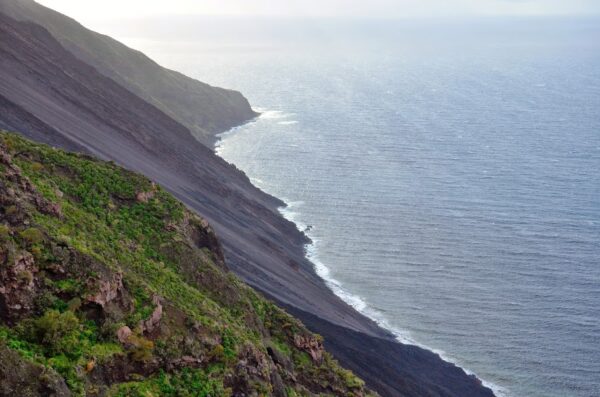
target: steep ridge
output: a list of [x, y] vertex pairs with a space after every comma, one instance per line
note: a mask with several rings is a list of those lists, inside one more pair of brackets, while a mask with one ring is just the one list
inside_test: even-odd
[[296, 396], [376, 396], [364, 388], [364, 382], [339, 366], [323, 348], [321, 337], [309, 332], [297, 321], [242, 283], [227, 270], [219, 242], [207, 222], [191, 212], [157, 185], [143, 177], [112, 164], [50, 148], [0, 131], [0, 396], [57, 396], [242, 396], [271, 394], [279, 397]]
[[[444, 363], [438, 356], [434, 359], [439, 365], [429, 368], [432, 353], [416, 348], [410, 350], [410, 362], [418, 362], [422, 357], [423, 366], [404, 366], [401, 373], [395, 363], [406, 361], [400, 349], [398, 357], [389, 358], [389, 346], [382, 342], [394, 343], [390, 335], [333, 295], [313, 271], [312, 264], [305, 259], [303, 248], [307, 240], [293, 225], [278, 214], [277, 207], [284, 203], [257, 190], [243, 174], [197, 142], [186, 128], [67, 51], [42, 27], [0, 15], [0, 96], [4, 99], [0, 121], [14, 129], [39, 141], [89, 153], [99, 158], [115, 161], [129, 169], [142, 173], [165, 187], [189, 207], [208, 219], [222, 241], [228, 266], [255, 288], [290, 308], [302, 319], [310, 320], [311, 329], [336, 339], [332, 346], [334, 355], [344, 358], [345, 364], [368, 363], [370, 370], [359, 374], [385, 395], [492, 396], [491, 392], [461, 370], [446, 371], [443, 376], [431, 377], [426, 369], [445, 371]], [[341, 329], [352, 330], [363, 339], [329, 331], [333, 323]]]
[[74, 20], [30, 0], [0, 0], [0, 12], [19, 20], [31, 21], [44, 27], [70, 52], [105, 75], [161, 110], [186, 127], [202, 142], [210, 147], [215, 141], [215, 134], [240, 124], [256, 116], [246, 99], [238, 92], [210, 86], [171, 70], [162, 67], [140, 52], [133, 50], [111, 38], [89, 30]]

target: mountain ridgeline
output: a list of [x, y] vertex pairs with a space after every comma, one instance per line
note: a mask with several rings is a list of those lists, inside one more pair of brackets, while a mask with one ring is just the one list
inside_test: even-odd
[[[368, 394], [361, 381], [339, 366], [323, 350], [323, 346], [378, 393], [387, 396], [477, 397], [494, 395], [479, 380], [427, 350], [398, 343], [393, 336], [334, 295], [316, 274], [303, 249], [309, 239], [277, 211], [285, 203], [255, 188], [242, 172], [213, 153], [214, 135], [256, 116], [242, 94], [209, 86], [163, 68], [141, 54], [105, 36], [90, 31], [73, 20], [29, 0], [0, 0], [0, 127], [38, 142], [112, 162], [102, 163], [27, 142], [12, 135], [3, 135], [2, 201], [2, 296], [0, 306], [2, 323], [0, 377], [0, 395], [10, 395], [10, 387], [70, 393], [88, 394], [159, 395], [307, 395], [323, 393], [344, 396]], [[232, 273], [323, 336], [324, 341], [238, 281]], [[200, 384], [214, 389], [178, 390], [185, 384]], [[29, 378], [7, 376], [14, 366]]]
[[216, 141], [216, 134], [240, 124], [256, 116], [246, 99], [238, 92], [210, 86], [179, 73], [162, 67], [140, 52], [133, 50], [111, 38], [86, 29], [76, 21], [38, 4], [31, 0], [3, 0], [0, 4], [0, 12], [17, 20], [31, 21], [42, 26], [49, 31], [56, 40], [76, 57], [90, 65], [125, 88], [161, 110], [190, 130], [197, 139], [210, 146]]

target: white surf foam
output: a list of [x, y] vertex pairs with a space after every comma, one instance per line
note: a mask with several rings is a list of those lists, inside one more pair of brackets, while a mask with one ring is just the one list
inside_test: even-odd
[[287, 119], [292, 117], [296, 115], [293, 113], [287, 113], [283, 111], [279, 110], [274, 110], [262, 108], [253, 108], [256, 112], [260, 113], [259, 118], [262, 119], [267, 119], [278, 120]]

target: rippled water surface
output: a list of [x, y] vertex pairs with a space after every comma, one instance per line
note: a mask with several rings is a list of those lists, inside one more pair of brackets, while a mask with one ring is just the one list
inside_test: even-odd
[[272, 31], [288, 32], [278, 42], [265, 44], [265, 38], [278, 35], [262, 33], [253, 41], [246, 35], [232, 34], [231, 45], [207, 44], [201, 39], [175, 47], [166, 43], [145, 43], [146, 50], [162, 62], [210, 83], [240, 89], [263, 114], [257, 121], [225, 135], [218, 153], [245, 171], [259, 186], [291, 203], [285, 214], [307, 228], [315, 243], [308, 251], [332, 287], [358, 308], [397, 332], [400, 338], [432, 348], [494, 385], [499, 393], [511, 396], [600, 396], [600, 54], [598, 22], [556, 21], [479, 24], [470, 29], [452, 24], [440, 30], [396, 24], [345, 26], [331, 30], [312, 24], [305, 39], [302, 23], [292, 28], [274, 24]]

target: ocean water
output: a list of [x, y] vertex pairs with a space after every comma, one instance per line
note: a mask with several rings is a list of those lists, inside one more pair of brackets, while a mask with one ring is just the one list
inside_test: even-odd
[[306, 231], [314, 242], [306, 251], [332, 289], [360, 310], [395, 332], [400, 340], [425, 346], [478, 375], [501, 396], [528, 397], [600, 397], [600, 21], [556, 19], [410, 22], [404, 21], [236, 21], [215, 26], [186, 18], [173, 35], [158, 34], [162, 25], [147, 26], [146, 37], [121, 36], [127, 43], [140, 47], [160, 62], [212, 84], [240, 89], [262, 115], [253, 122], [224, 134], [217, 153], [244, 170], [260, 188], [285, 200], [290, 205], [282, 212]]

